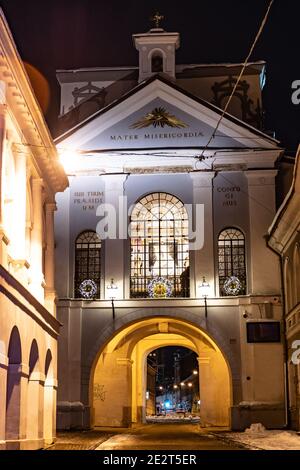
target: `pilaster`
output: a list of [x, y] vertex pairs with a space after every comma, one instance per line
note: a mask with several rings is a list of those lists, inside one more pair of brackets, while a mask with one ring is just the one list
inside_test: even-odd
[[26, 439], [32, 440], [39, 439], [43, 437], [43, 423], [44, 393], [44, 389], [45, 375], [39, 372], [33, 372], [30, 376], [28, 380], [28, 392], [27, 415], [27, 428]]
[[0, 354], [0, 398], [1, 396], [0, 405], [0, 450], [1, 448], [1, 441], [5, 441], [5, 435], [6, 415], [6, 404], [7, 382], [7, 377], [8, 361], [8, 357], [1, 353]]
[[32, 181], [33, 205], [33, 226], [31, 234], [31, 279], [30, 290], [38, 299], [42, 304], [44, 301], [44, 295], [43, 284], [44, 280], [43, 271], [43, 180], [40, 178], [34, 178]]
[[[119, 239], [119, 234], [127, 234], [127, 216], [125, 220], [120, 212], [123, 206], [119, 206], [120, 201], [124, 194], [124, 183], [126, 179], [126, 175], [114, 175], [112, 176], [105, 176], [105, 203], [109, 204], [115, 208], [115, 213], [117, 218], [116, 223], [116, 239], [105, 239], [105, 287], [110, 283], [111, 278], [113, 278], [115, 283], [118, 287], [117, 294], [118, 298], [124, 298], [124, 239]], [[105, 297], [109, 299], [109, 294], [105, 288]], [[127, 214], [127, 206], [126, 209], [126, 216]]]
[[4, 172], [6, 151], [6, 120], [7, 106], [1, 102], [0, 107], [0, 264], [7, 266], [6, 259], [7, 254], [6, 251], [6, 247], [9, 241], [4, 231], [3, 222], [4, 224], [3, 217], [4, 195], [4, 180], [5, 176]]
[[15, 177], [15, 185], [16, 189], [15, 194], [15, 216], [17, 219], [18, 229], [14, 235], [14, 258], [18, 260], [26, 260], [25, 234], [26, 230], [26, 183], [27, 185], [26, 170], [27, 154], [17, 149], [13, 150], [15, 161], [15, 168], [16, 172]]
[[[204, 226], [199, 226], [200, 230], [203, 230], [204, 238], [204, 244], [202, 248], [198, 249], [191, 253], [191, 258], [193, 259], [194, 269], [194, 278], [195, 282], [194, 287], [194, 293], [196, 297], [200, 296], [199, 287], [204, 275], [211, 288], [211, 296], [214, 292], [214, 242], [213, 219], [213, 195], [212, 182], [216, 172], [195, 172], [190, 175], [193, 183], [193, 196], [194, 210], [197, 204], [204, 204]], [[195, 231], [195, 220], [193, 228]], [[192, 288], [191, 290], [191, 296], [193, 296]]]
[[277, 170], [254, 170], [245, 172], [248, 182], [249, 215], [250, 219], [250, 264], [248, 271], [251, 278], [252, 293], [257, 294], [273, 294], [280, 293], [280, 280], [279, 263], [277, 257], [268, 247], [264, 238], [267, 234], [276, 213], [275, 198], [275, 178], [277, 174]]
[[44, 407], [43, 432], [44, 442], [48, 445], [52, 443], [56, 432], [56, 407], [57, 391], [57, 387], [58, 383], [56, 379], [46, 379], [44, 386]]
[[46, 241], [45, 264], [45, 281], [46, 285], [45, 292], [45, 306], [55, 317], [56, 313], [55, 304], [56, 295], [54, 277], [54, 252], [55, 248], [54, 233], [54, 213], [56, 210], [56, 203], [46, 203]]

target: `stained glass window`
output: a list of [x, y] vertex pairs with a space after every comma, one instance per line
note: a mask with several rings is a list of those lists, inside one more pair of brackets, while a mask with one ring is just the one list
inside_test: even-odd
[[101, 260], [101, 241], [97, 233], [93, 231], [84, 231], [77, 237], [75, 245], [75, 272], [74, 289], [76, 298], [81, 298], [82, 296], [79, 290], [81, 283], [85, 280], [89, 279], [95, 282], [97, 289], [96, 297], [100, 299]]
[[[222, 231], [219, 236], [218, 243], [218, 260], [219, 282], [219, 288], [220, 296], [237, 295], [245, 295], [247, 290], [246, 268], [245, 255], [245, 238], [243, 233], [239, 230], [235, 228], [229, 228]], [[238, 293], [232, 294], [229, 289], [226, 289], [227, 281], [233, 277], [237, 278], [240, 282], [241, 286]]]
[[158, 192], [143, 197], [135, 206], [131, 214], [131, 274], [130, 291], [131, 297], [139, 297], [144, 298], [149, 296], [148, 286], [151, 280], [160, 277], [172, 283], [172, 297], [189, 297], [189, 252], [188, 229], [188, 215], [182, 202], [170, 194]]

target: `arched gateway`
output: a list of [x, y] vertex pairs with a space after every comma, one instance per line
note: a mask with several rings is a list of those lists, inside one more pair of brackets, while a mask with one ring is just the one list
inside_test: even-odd
[[90, 387], [91, 420], [93, 426], [127, 426], [132, 423], [145, 422], [146, 398], [146, 360], [148, 353], [159, 347], [166, 346], [183, 346], [195, 351], [198, 356], [199, 366], [199, 385], [201, 404], [200, 411], [202, 423], [217, 426], [230, 426], [230, 407], [232, 403], [231, 384], [231, 372], [225, 356], [216, 343], [208, 334], [195, 325], [184, 320], [168, 317], [154, 317], [149, 318], [134, 322], [118, 331], [108, 340], [95, 359], [91, 373]]
[[[231, 115], [223, 115], [221, 128], [212, 143], [210, 138], [220, 119], [222, 98], [227, 69], [224, 65], [176, 65], [175, 52], [179, 44], [179, 33], [154, 30], [132, 36], [139, 53], [140, 69], [102, 69], [58, 71], [61, 88], [61, 134], [56, 140], [69, 175], [69, 190], [57, 196], [55, 222], [57, 317], [63, 325], [59, 340], [58, 383], [58, 426], [60, 430], [104, 425], [117, 426], [143, 421], [145, 413], [146, 354], [153, 348], [177, 344], [193, 349], [199, 358], [199, 378], [202, 423], [230, 426], [239, 432], [260, 421], [267, 428], [283, 427], [285, 422], [284, 354], [283, 337], [272, 333], [279, 331], [282, 314], [280, 279], [277, 256], [266, 246], [265, 237], [275, 215], [275, 184], [277, 161], [283, 152], [277, 141], [241, 120], [240, 100], [236, 101]], [[98, 93], [98, 111], [89, 114], [83, 108], [89, 100], [73, 100], [84, 87], [88, 72], [97, 84], [111, 80], [111, 85]], [[261, 76], [264, 66], [258, 62], [245, 70], [244, 79], [255, 102], [261, 103]], [[82, 235], [96, 232], [101, 237], [97, 242], [92, 236], [89, 242]], [[205, 161], [199, 161], [199, 150], [205, 146]], [[159, 65], [153, 60], [158, 54], [163, 60]], [[165, 74], [155, 74], [162, 64]], [[210, 104], [211, 89], [215, 92]]]

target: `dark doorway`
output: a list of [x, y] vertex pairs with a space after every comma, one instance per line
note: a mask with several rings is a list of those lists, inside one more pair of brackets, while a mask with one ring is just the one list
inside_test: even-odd
[[151, 67], [152, 65], [152, 72], [155, 73], [163, 72], [163, 58], [160, 54], [156, 54], [152, 56]]

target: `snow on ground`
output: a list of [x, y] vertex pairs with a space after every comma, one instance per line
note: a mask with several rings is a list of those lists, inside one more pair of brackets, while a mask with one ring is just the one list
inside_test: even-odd
[[171, 414], [167, 414], [164, 416], [147, 416], [145, 420], [149, 423], [165, 423], [167, 422], [174, 423], [174, 421], [186, 422], [193, 423], [197, 423], [200, 421], [200, 417], [196, 416], [189, 415], [187, 416], [177, 414], [169, 413]]
[[255, 424], [244, 432], [240, 433], [221, 433], [227, 440], [244, 444], [254, 449], [267, 450], [300, 450], [300, 435], [293, 431], [273, 430], [267, 430], [260, 424]]

